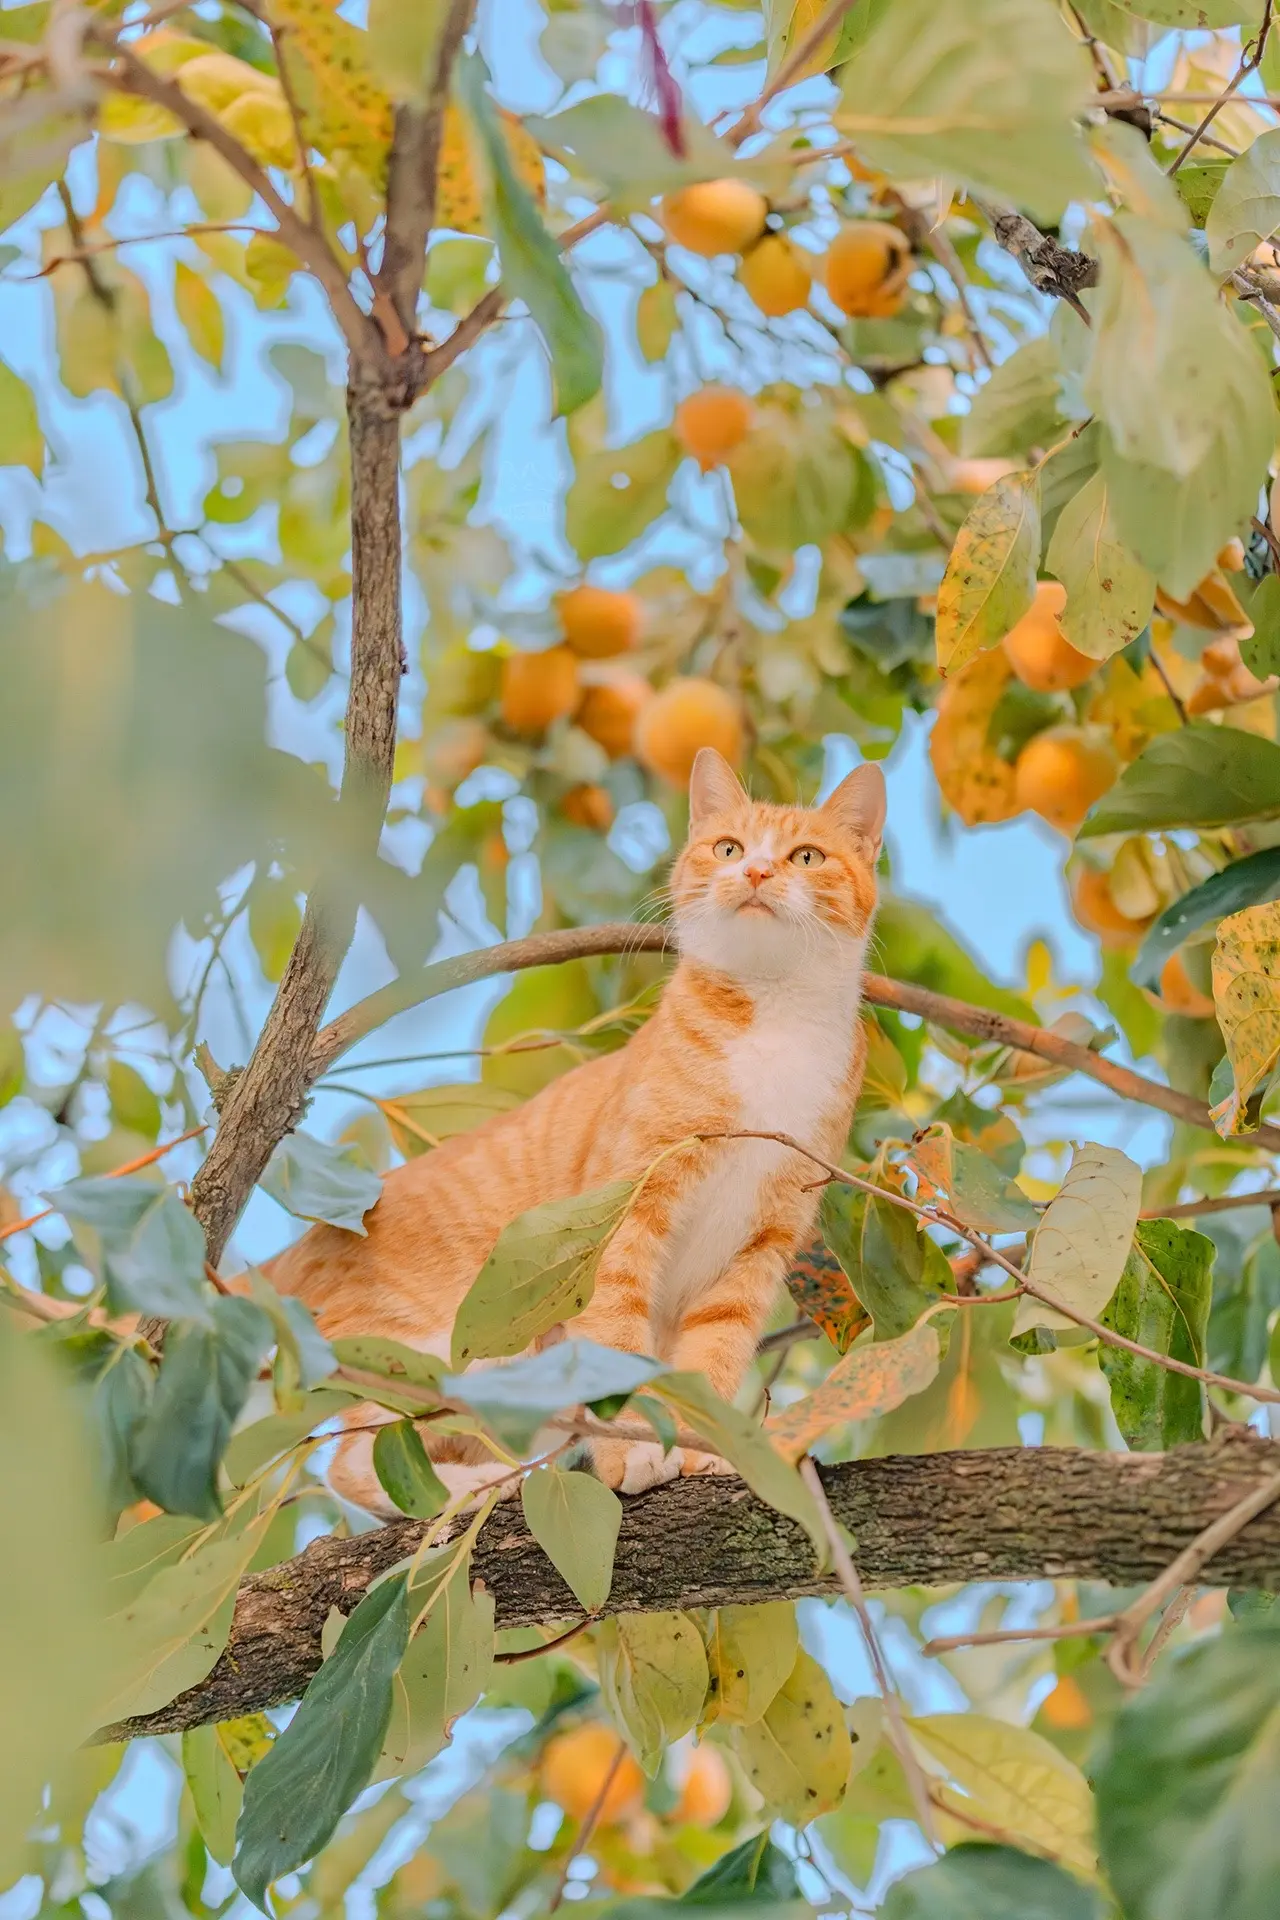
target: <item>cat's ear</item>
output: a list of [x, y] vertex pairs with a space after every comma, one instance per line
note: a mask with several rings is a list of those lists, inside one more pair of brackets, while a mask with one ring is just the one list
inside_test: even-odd
[[858, 767], [842, 780], [819, 810], [844, 829], [869, 843], [873, 859], [880, 849], [886, 815], [887, 797], [883, 772], [877, 764], [866, 763]]
[[707, 819], [736, 811], [746, 799], [745, 791], [733, 769], [725, 758], [713, 748], [704, 747], [696, 754], [690, 780], [690, 829], [696, 829]]

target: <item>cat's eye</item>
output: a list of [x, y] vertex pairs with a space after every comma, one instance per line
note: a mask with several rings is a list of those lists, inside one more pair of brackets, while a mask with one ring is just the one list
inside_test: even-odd
[[793, 850], [789, 857], [791, 863], [801, 867], [812, 868], [820, 867], [825, 861], [826, 856], [821, 850], [812, 846], [802, 846]]
[[743, 849], [740, 843], [730, 838], [722, 838], [715, 843], [713, 850], [715, 857], [722, 860], [733, 860], [741, 857]]

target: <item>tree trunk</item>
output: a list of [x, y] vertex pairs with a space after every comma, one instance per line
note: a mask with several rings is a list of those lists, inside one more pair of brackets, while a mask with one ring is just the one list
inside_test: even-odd
[[[1147, 1582], [1254, 1484], [1280, 1469], [1280, 1445], [1231, 1431], [1210, 1444], [1184, 1447], [1163, 1455], [1130, 1455], [1059, 1448], [1009, 1448], [871, 1460], [823, 1468], [822, 1478], [833, 1512], [852, 1534], [859, 1571], [868, 1589], [987, 1580], [1080, 1577], [1127, 1585]], [[836, 1579], [815, 1569], [812, 1545], [801, 1529], [755, 1499], [739, 1479], [687, 1478], [625, 1501], [608, 1612], [651, 1611], [759, 1602], [838, 1591]], [[423, 1524], [404, 1519], [351, 1539], [320, 1539], [294, 1560], [242, 1582], [229, 1645], [207, 1679], [159, 1711], [102, 1730], [101, 1741], [179, 1730], [283, 1703], [299, 1695], [321, 1663], [321, 1632], [333, 1606], [349, 1615], [373, 1579], [411, 1554], [423, 1537]], [[573, 1622], [581, 1610], [530, 1534], [518, 1504], [507, 1504], [490, 1517], [477, 1542], [472, 1573], [494, 1596], [499, 1629]], [[1207, 1585], [1280, 1586], [1279, 1505], [1258, 1516], [1216, 1556], [1203, 1577]]]

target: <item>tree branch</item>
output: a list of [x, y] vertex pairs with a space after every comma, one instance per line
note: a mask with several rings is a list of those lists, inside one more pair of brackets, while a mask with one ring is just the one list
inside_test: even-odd
[[1063, 247], [1054, 239], [1044, 234], [1020, 213], [974, 200], [975, 204], [988, 220], [997, 243], [1020, 263], [1030, 282], [1039, 292], [1064, 300], [1089, 324], [1089, 316], [1078, 297], [1080, 289], [1097, 285], [1100, 264], [1092, 256]]
[[374, 284], [391, 303], [408, 338], [416, 333], [417, 298], [422, 284], [425, 256], [437, 199], [437, 171], [453, 69], [474, 10], [475, 0], [452, 0], [439, 32], [431, 84], [424, 104], [398, 106], [388, 175], [387, 210], [382, 262]]
[[[664, 951], [672, 942], [668, 928], [627, 923], [608, 923], [533, 935], [434, 963], [414, 974], [404, 976], [357, 1004], [323, 1028], [316, 1038], [313, 1065], [315, 1078], [370, 1031], [401, 1012], [455, 988], [502, 974], [594, 955]], [[916, 1015], [974, 1039], [1028, 1052], [1066, 1071], [1081, 1072], [1122, 1097], [1148, 1105], [1198, 1128], [1214, 1131], [1208, 1107], [1190, 1095], [1151, 1080], [1057, 1034], [928, 989], [869, 973], [863, 981], [865, 1003]], [[1265, 1126], [1238, 1139], [1280, 1152], [1280, 1128]]]
[[[1138, 1586], [1154, 1580], [1217, 1519], [1280, 1465], [1280, 1445], [1232, 1430], [1211, 1442], [1151, 1456], [1048, 1447], [996, 1449], [867, 1460], [822, 1468], [822, 1483], [834, 1516], [857, 1540], [860, 1572], [869, 1591], [906, 1585], [1074, 1577]], [[756, 1500], [736, 1477], [692, 1477], [625, 1501], [608, 1613], [741, 1604], [840, 1591], [837, 1577], [815, 1573], [812, 1544], [801, 1528]], [[425, 1526], [406, 1518], [350, 1539], [324, 1538], [293, 1560], [242, 1581], [229, 1645], [205, 1680], [159, 1711], [103, 1730], [98, 1740], [120, 1740], [223, 1720], [297, 1698], [321, 1663], [321, 1632], [332, 1606], [349, 1615], [372, 1580], [415, 1551]], [[518, 1503], [501, 1505], [478, 1536], [472, 1572], [494, 1596], [499, 1629], [576, 1621], [581, 1610], [530, 1534]], [[1212, 1584], [1272, 1588], [1280, 1583], [1280, 1507], [1271, 1507], [1225, 1543], [1198, 1577]]]

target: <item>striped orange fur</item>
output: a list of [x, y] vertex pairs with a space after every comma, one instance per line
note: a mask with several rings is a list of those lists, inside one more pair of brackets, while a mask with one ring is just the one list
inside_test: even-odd
[[[575, 1068], [527, 1102], [389, 1173], [363, 1238], [329, 1226], [314, 1227], [272, 1264], [274, 1284], [305, 1299], [328, 1334], [377, 1333], [446, 1356], [456, 1309], [505, 1224], [530, 1207], [640, 1175], [666, 1150], [696, 1134], [755, 1129], [786, 1132], [827, 1158], [842, 1152], [861, 1080], [864, 1050], [858, 1017], [864, 949], [876, 901], [874, 870], [886, 806], [880, 769], [861, 766], [814, 810], [754, 802], [721, 756], [704, 749], [692, 771], [690, 835], [673, 872], [674, 919], [681, 957], [654, 1016], [621, 1049]], [[736, 1140], [684, 1145], [664, 1160], [647, 1182], [601, 1259], [592, 1300], [570, 1332], [702, 1372], [721, 1395], [732, 1398], [743, 1379], [793, 1253], [812, 1237], [818, 1201], [812, 1164], [771, 1141]], [[595, 1447], [595, 1469], [608, 1484], [633, 1492], [677, 1472], [716, 1470], [712, 1456], [662, 1456], [658, 1446], [609, 1441]], [[372, 1470], [368, 1432], [343, 1442], [330, 1477], [339, 1493], [375, 1511], [389, 1510]], [[481, 1486], [495, 1474], [474, 1443], [423, 1433], [452, 1490]]]

